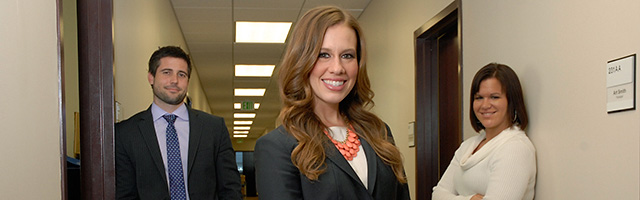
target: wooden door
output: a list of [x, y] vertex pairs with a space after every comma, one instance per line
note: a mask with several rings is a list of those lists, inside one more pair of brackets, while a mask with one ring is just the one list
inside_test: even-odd
[[417, 199], [431, 199], [432, 187], [434, 187], [446, 169], [455, 152], [462, 140], [462, 125], [461, 74], [461, 49], [459, 25], [459, 1], [455, 1], [414, 33], [416, 40], [416, 121], [415, 127], [416, 161], [416, 182]]

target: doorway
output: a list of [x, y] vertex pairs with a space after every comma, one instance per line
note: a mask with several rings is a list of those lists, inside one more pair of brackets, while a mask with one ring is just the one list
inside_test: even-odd
[[455, 151], [462, 141], [462, 86], [461, 61], [460, 10], [460, 1], [455, 1], [414, 32], [416, 49], [415, 48], [416, 62], [416, 122], [415, 126], [416, 150], [416, 182], [416, 199], [431, 199], [432, 188], [436, 185], [452, 159]]

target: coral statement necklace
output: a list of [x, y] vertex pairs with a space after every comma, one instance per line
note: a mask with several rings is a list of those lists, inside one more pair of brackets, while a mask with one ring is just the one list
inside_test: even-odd
[[345, 140], [343, 141], [338, 141], [333, 138], [327, 131], [324, 131], [325, 135], [330, 139], [335, 146], [344, 157], [347, 161], [352, 161], [354, 157], [356, 157], [360, 147], [361, 143], [360, 143], [358, 135], [353, 131], [353, 128], [350, 124], [350, 126], [347, 130], [347, 136]]

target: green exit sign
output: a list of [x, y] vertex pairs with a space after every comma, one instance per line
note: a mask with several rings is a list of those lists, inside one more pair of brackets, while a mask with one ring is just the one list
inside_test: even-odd
[[250, 111], [254, 110], [254, 102], [252, 101], [242, 101], [241, 104], [241, 110], [246, 111]]

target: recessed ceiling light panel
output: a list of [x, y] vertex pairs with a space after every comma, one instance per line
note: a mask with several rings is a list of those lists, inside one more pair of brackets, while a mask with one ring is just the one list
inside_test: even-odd
[[234, 128], [232, 129], [237, 130], [250, 130], [251, 127], [249, 126], [234, 126]]
[[273, 73], [275, 66], [276, 65], [235, 65], [235, 76], [238, 77], [271, 77]]
[[264, 96], [264, 94], [266, 90], [266, 88], [235, 88], [234, 91], [234, 95], [237, 96]]
[[234, 118], [255, 118], [256, 114], [254, 113], [234, 113]]
[[240, 21], [236, 21], [236, 43], [284, 43], [287, 37], [290, 28], [293, 22], [258, 22]]
[[254, 121], [234, 121], [234, 125], [251, 125], [253, 122]]
[[248, 131], [233, 131], [234, 134], [247, 134], [250, 132]]
[[245, 138], [249, 136], [247, 135], [235, 135], [232, 137], [237, 138]]

